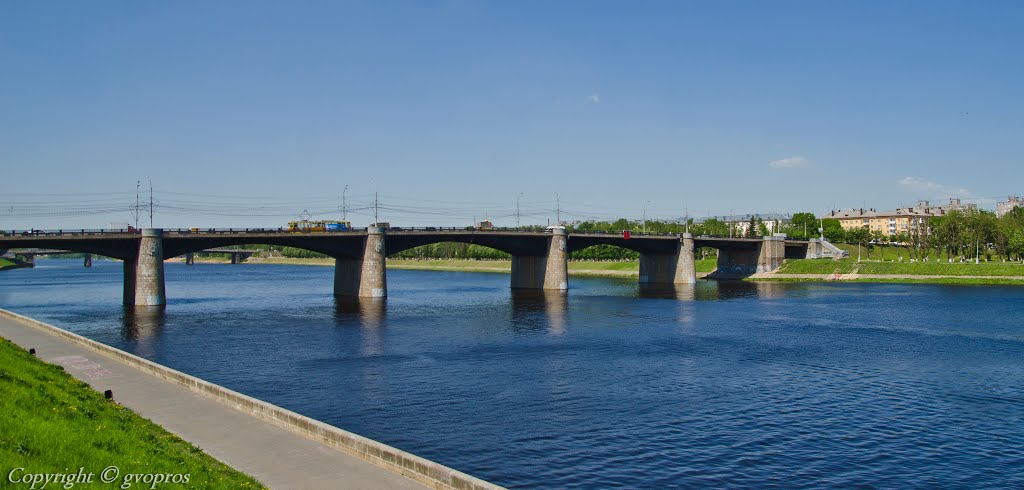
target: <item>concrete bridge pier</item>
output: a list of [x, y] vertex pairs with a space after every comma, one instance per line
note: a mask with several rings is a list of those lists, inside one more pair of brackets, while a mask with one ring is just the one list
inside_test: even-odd
[[123, 301], [125, 305], [146, 306], [162, 306], [166, 305], [163, 256], [162, 229], [143, 229], [138, 252], [135, 260], [124, 260], [124, 292]]
[[194, 253], [190, 252], [185, 254], [185, 264], [188, 265], [194, 265]]
[[687, 233], [680, 238], [679, 248], [675, 254], [665, 253], [660, 254], [650, 253], [641, 253], [639, 263], [639, 284], [692, 284], [696, 282], [694, 250], [694, 241], [692, 235]]
[[808, 242], [805, 258], [808, 259], [815, 259], [823, 257], [823, 246], [819, 238], [810, 238]]
[[567, 256], [567, 235], [565, 229], [552, 229], [552, 235], [549, 241], [547, 254], [542, 256], [529, 256], [513, 255], [511, 273], [511, 289], [568, 290]]
[[717, 270], [712, 276], [718, 278], [734, 278], [745, 277], [757, 273], [774, 271], [781, 266], [785, 257], [785, 235], [780, 234], [775, 236], [765, 236], [760, 243], [750, 246], [723, 247], [719, 249], [719, 254], [717, 264]]
[[362, 257], [358, 258], [336, 257], [334, 289], [335, 296], [353, 296], [367, 298], [382, 298], [387, 296], [386, 275], [386, 261], [385, 232], [383, 227], [369, 227]]
[[674, 280], [674, 284], [696, 284], [695, 249], [694, 240], [692, 234], [688, 233], [684, 233], [681, 239], [679, 255]]
[[88, 253], [84, 255], [84, 267], [89, 268], [92, 266], [92, 255]]
[[234, 265], [240, 264], [241, 262], [240, 254], [236, 253], [232, 253], [230, 254], [231, 258], [231, 264]]
[[757, 273], [770, 272], [776, 270], [781, 266], [785, 258], [785, 235], [781, 235], [767, 236], [763, 237], [763, 241], [761, 245], [756, 270]]

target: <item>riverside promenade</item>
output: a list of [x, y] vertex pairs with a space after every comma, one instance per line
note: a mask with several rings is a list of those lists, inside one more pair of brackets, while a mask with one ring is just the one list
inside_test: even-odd
[[[254, 477], [270, 488], [323, 489], [383, 489], [462, 488], [490, 489], [499, 487], [390, 447], [231, 391], [49, 325], [0, 309], [0, 335], [26, 349], [35, 348], [37, 357], [47, 362], [64, 366], [66, 371], [99, 391], [112, 390], [115, 401], [158, 424], [228, 465]], [[350, 443], [356, 450], [342, 451]]]

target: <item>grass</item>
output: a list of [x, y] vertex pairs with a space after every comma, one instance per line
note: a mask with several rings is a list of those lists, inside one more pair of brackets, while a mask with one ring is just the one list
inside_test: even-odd
[[[999, 285], [1024, 285], [1024, 281], [1017, 279], [1002, 278], [995, 276], [982, 278], [954, 277], [914, 278], [869, 278], [845, 279], [839, 282], [881, 283], [920, 284]], [[815, 277], [805, 277], [803, 278], [747, 278], [743, 280], [758, 282], [823, 282], [822, 279]]]
[[827, 259], [805, 259], [787, 260], [777, 272], [785, 274], [818, 274], [851, 273], [855, 270], [860, 274], [938, 275], [971, 276], [1024, 276], [1024, 265], [1017, 263], [989, 262], [973, 263], [925, 262], [910, 263], [906, 262], [862, 262], [858, 264], [855, 258], [849, 258], [838, 261]]
[[831, 274], [840, 273], [844, 274], [852, 272], [856, 267], [856, 262], [847, 260], [834, 261], [830, 259], [808, 259], [798, 260], [786, 260], [778, 272], [789, 274]]
[[31, 267], [31, 265], [27, 263], [17, 259], [13, 260], [4, 258], [0, 258], [0, 271], [10, 269], [15, 269], [20, 268]]
[[[105, 468], [116, 465], [123, 480], [125, 474], [189, 474], [188, 485], [162, 485], [193, 488], [262, 488], [258, 481], [217, 461], [194, 446], [126, 408], [105, 399], [102, 395], [56, 366], [40, 361], [6, 339], [0, 339], [0, 414], [0, 476], [6, 482], [13, 468], [26, 468], [25, 473], [75, 473], [82, 467], [86, 474], [95, 472], [94, 485], [74, 484], [75, 488], [110, 488], [97, 481]], [[141, 483], [132, 487], [147, 488], [151, 485]]]

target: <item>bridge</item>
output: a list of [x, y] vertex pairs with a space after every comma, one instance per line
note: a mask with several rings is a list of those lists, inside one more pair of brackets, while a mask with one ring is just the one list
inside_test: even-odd
[[564, 290], [568, 288], [567, 260], [570, 253], [597, 245], [610, 245], [633, 250], [640, 254], [639, 282], [643, 284], [684, 284], [696, 282], [694, 249], [702, 246], [719, 250], [716, 278], [734, 278], [777, 269], [785, 258], [815, 258], [823, 256], [823, 244], [818, 240], [787, 240], [784, 234], [759, 238], [737, 238], [667, 234], [567, 233], [565, 229], [555, 228], [545, 232], [440, 228], [406, 229], [371, 227], [337, 232], [292, 232], [280, 229], [175, 230], [151, 229], [136, 230], [8, 231], [0, 233], [0, 249], [21, 248], [53, 249], [111, 257], [124, 261], [123, 303], [127, 305], [166, 305], [163, 261], [171, 258], [224, 247], [257, 244], [289, 246], [325, 254], [335, 259], [334, 295], [345, 297], [383, 297], [387, 296], [386, 257], [422, 245], [441, 242], [471, 243], [503, 251], [512, 256], [511, 287], [517, 289]]
[[[35, 256], [65, 255], [70, 254], [81, 254], [83, 253], [69, 250], [53, 249], [26, 248], [9, 250], [9, 254], [24, 258], [25, 262], [29, 264], [34, 264]], [[224, 248], [216, 248], [199, 251], [203, 253], [216, 253], [230, 255], [231, 264], [240, 264], [253, 255], [259, 252], [259, 250]], [[91, 267], [92, 263], [92, 253], [84, 253], [84, 267]], [[185, 253], [185, 263], [189, 265], [194, 264], [194, 252]]]

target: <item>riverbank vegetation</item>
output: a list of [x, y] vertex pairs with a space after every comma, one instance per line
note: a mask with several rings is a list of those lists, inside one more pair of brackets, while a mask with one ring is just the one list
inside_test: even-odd
[[[121, 474], [189, 474], [188, 488], [262, 488], [258, 481], [217, 461], [194, 446], [120, 405], [104, 399], [103, 395], [63, 371], [60, 367], [42, 362], [8, 340], [0, 338], [0, 409], [0, 464], [5, 482], [12, 469], [25, 468], [24, 473], [77, 473], [80, 467], [87, 473], [96, 473], [93, 482], [98, 485], [101, 471], [113, 465]], [[137, 487], [150, 488], [140, 482]]]
[[863, 261], [859, 263], [854, 259], [845, 259], [837, 261], [826, 259], [803, 259], [801, 260], [787, 260], [776, 273], [783, 274], [850, 274], [907, 275], [940, 275], [963, 276], [1024, 276], [1024, 265], [1014, 262], [982, 262], [976, 263], [920, 262], [871, 262]]
[[15, 259], [0, 258], [0, 271], [9, 269], [13, 269], [31, 267], [31, 265], [23, 261]]

